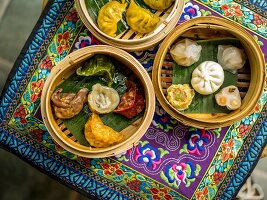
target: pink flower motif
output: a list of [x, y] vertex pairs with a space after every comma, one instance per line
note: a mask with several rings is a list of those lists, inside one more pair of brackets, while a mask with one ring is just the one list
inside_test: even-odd
[[193, 4], [189, 2], [190, 3], [185, 4], [183, 12], [180, 18], [180, 20], [189, 20], [193, 18], [200, 17], [201, 15], [201, 13], [198, 5], [193, 5]]
[[134, 156], [134, 160], [140, 163], [146, 163], [147, 167], [154, 169], [152, 170], [156, 169], [157, 165], [161, 163], [160, 153], [158, 149], [154, 148], [148, 144], [147, 144], [142, 147], [138, 148], [137, 147], [135, 151], [136, 155]]
[[186, 141], [187, 145], [188, 152], [191, 154], [201, 155], [201, 153], [204, 149], [203, 147], [206, 142], [207, 144], [210, 140], [211, 139], [209, 134], [203, 129], [202, 130], [198, 129], [197, 130], [191, 131], [190, 132], [190, 138]]
[[185, 183], [185, 180], [187, 175], [185, 171], [186, 167], [186, 165], [184, 162], [179, 165], [175, 164], [172, 167], [173, 171], [177, 173], [175, 173], [175, 178], [178, 182], [180, 184], [181, 182]]
[[188, 184], [187, 180], [191, 179], [191, 180], [195, 178], [196, 171], [200, 172], [199, 171], [199, 166], [194, 166], [192, 162], [187, 161], [185, 162], [179, 163], [175, 163], [171, 165], [168, 164], [163, 172], [168, 181], [168, 183], [175, 183], [179, 187], [181, 183], [186, 184], [184, 185]]

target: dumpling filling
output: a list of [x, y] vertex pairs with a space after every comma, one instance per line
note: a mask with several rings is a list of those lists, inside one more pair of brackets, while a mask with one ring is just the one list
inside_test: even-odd
[[231, 85], [231, 86], [226, 87], [222, 89], [219, 93], [215, 95], [215, 97], [217, 104], [221, 106], [225, 106], [230, 110], [235, 110], [241, 107], [241, 99], [238, 88], [235, 86]]
[[167, 90], [167, 98], [171, 105], [175, 107], [176, 109], [181, 111], [187, 109], [192, 102], [192, 100], [195, 94], [194, 90], [190, 88], [191, 87], [187, 84], [180, 84], [176, 85], [171, 85]]
[[88, 96], [88, 102], [91, 110], [97, 113], [102, 114], [112, 112], [118, 105], [120, 101], [120, 98], [118, 93], [115, 89], [104, 86], [101, 86], [100, 84], [96, 84], [92, 87], [92, 91]]

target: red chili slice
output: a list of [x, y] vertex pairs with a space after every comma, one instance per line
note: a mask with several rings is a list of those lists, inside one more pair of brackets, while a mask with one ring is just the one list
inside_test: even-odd
[[138, 90], [135, 84], [131, 81], [127, 81], [126, 83], [128, 90], [127, 92], [122, 95], [121, 100], [121, 101], [118, 107], [114, 112], [122, 115], [128, 118], [132, 118], [138, 115], [143, 110], [145, 106], [145, 102], [143, 97], [141, 93]]

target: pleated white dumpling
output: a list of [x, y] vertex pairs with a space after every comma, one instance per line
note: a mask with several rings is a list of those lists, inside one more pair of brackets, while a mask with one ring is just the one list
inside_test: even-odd
[[230, 45], [219, 45], [218, 48], [218, 52], [217, 56], [218, 62], [223, 68], [224, 69], [231, 71], [232, 73], [236, 73], [237, 70], [242, 68], [243, 67], [245, 63], [247, 58], [245, 53], [243, 49], [240, 49], [234, 46]]
[[211, 94], [215, 92], [220, 88], [224, 81], [224, 72], [220, 64], [217, 63], [213, 61], [206, 61], [202, 63], [196, 68], [195, 69], [192, 74], [191, 84], [194, 89], [199, 93], [203, 95], [207, 95]]
[[170, 53], [175, 62], [179, 65], [187, 67], [190, 66], [198, 61], [201, 55], [202, 46], [197, 44], [195, 41], [188, 39], [184, 39], [173, 45], [170, 51]]

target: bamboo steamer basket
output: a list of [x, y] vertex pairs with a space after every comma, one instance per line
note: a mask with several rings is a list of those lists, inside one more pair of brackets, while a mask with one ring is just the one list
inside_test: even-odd
[[[225, 19], [214, 17], [199, 17], [184, 23], [175, 28], [166, 38], [162, 43], [155, 58], [152, 74], [152, 80], [158, 100], [164, 109], [172, 116], [179, 121], [187, 125], [199, 128], [210, 129], [227, 126], [235, 123], [253, 112], [256, 105], [261, 96], [264, 87], [265, 73], [265, 62], [263, 54], [257, 43], [249, 33], [239, 25], [236, 23]], [[167, 59], [171, 46], [177, 42], [181, 37], [195, 40], [206, 39], [211, 39], [228, 37], [237, 38], [241, 43], [247, 55], [249, 63], [249, 67], [238, 70], [238, 79], [237, 86], [239, 89], [242, 100], [242, 104], [240, 108], [227, 114], [185, 114], [175, 109], [168, 101], [166, 97], [166, 90], [172, 83], [172, 66], [167, 61]]]
[[139, 51], [148, 49], [153, 46], [154, 46], [163, 40], [167, 35], [177, 24], [182, 13], [185, 2], [185, 0], [175, 0], [174, 4], [168, 9], [164, 11], [158, 11], [154, 14], [160, 16], [160, 22], [155, 30], [148, 34], [136, 34], [133, 30], [129, 29], [119, 35], [115, 37], [112, 37], [106, 34], [99, 29], [97, 24], [93, 20], [90, 16], [88, 12], [86, 7], [85, 0], [77, 0], [76, 3], [77, 10], [81, 19], [85, 25], [91, 32], [95, 37], [105, 44], [117, 47], [123, 49], [127, 51]]
[[[112, 47], [104, 45], [99, 45], [97, 46], [92, 46], [83, 48], [72, 53], [55, 66], [46, 81], [42, 92], [41, 103], [42, 118], [49, 132], [55, 141], [67, 150], [77, 155], [88, 157], [106, 157], [121, 153], [137, 144], [140, 139], [149, 127], [153, 117], [155, 108], [155, 95], [153, 86], [150, 78], [147, 72], [137, 60], [125, 51]], [[145, 111], [143, 117], [139, 119], [132, 124], [121, 131], [124, 136], [123, 140], [119, 143], [106, 148], [100, 148], [88, 147], [80, 144], [75, 137], [65, 126], [62, 120], [56, 118], [52, 112], [51, 101], [51, 96], [57, 86], [73, 74], [79, 66], [80, 63], [95, 55], [96, 54], [102, 54], [111, 56], [122, 63], [138, 77], [144, 89], [146, 104]]]

